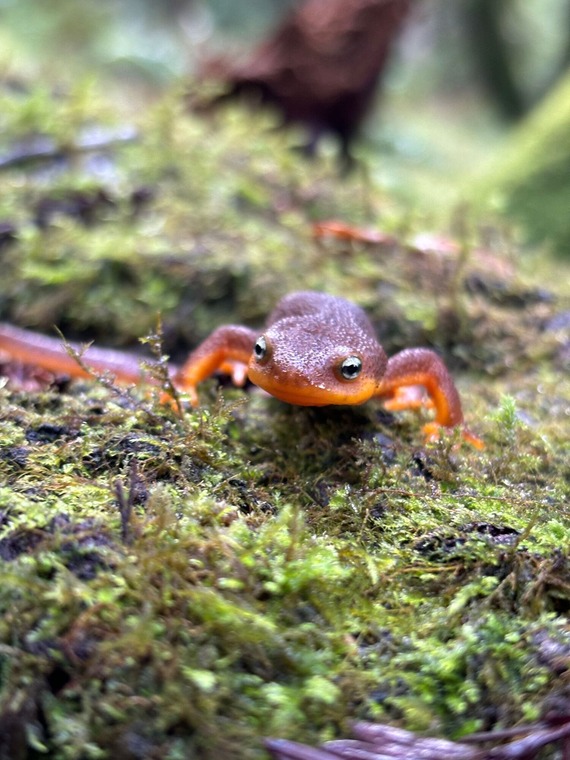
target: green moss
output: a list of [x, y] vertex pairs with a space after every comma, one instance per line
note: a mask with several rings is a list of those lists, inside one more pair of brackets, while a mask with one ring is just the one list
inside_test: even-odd
[[[229, 109], [208, 123], [186, 112], [180, 92], [172, 92], [140, 114], [138, 141], [112, 150], [110, 180], [93, 176], [86, 155], [57, 170], [11, 168], [0, 186], [0, 205], [18, 232], [2, 251], [1, 317], [44, 329], [55, 323], [70, 335], [104, 344], [158, 345], [177, 360], [219, 323], [261, 324], [280, 294], [303, 286], [347, 295], [366, 307], [388, 352], [413, 344], [433, 345], [444, 355], [459, 383], [468, 423], [487, 443], [483, 453], [461, 444], [454, 433], [425, 446], [417, 414], [387, 415], [378, 404], [348, 409], [303, 409], [286, 406], [252, 389], [220, 388], [215, 379], [200, 387], [201, 409], [176, 414], [146, 389], [113, 389], [105, 379], [52, 386], [24, 373], [28, 388], [0, 388], [0, 740], [11, 744], [15, 760], [43, 752], [55, 758], [156, 757], [263, 757], [262, 738], [271, 734], [314, 742], [342, 734], [355, 717], [378, 717], [413, 728], [454, 735], [534, 717], [557, 688], [545, 641], [558, 651], [570, 603], [566, 461], [568, 388], [560, 382], [565, 351], [561, 332], [544, 328], [565, 306], [561, 269], [545, 272], [541, 286], [511, 264], [500, 231], [482, 252], [474, 233], [465, 234], [460, 257], [409, 245], [422, 223], [356, 175], [341, 183], [329, 161], [305, 165], [290, 151], [291, 137], [268, 129], [270, 120]], [[106, 103], [32, 93], [10, 100], [11, 124], [61, 137], [59, 119], [72, 140], [86, 121], [108, 122]], [[311, 238], [310, 221], [329, 217], [381, 227], [397, 238], [391, 247]], [[46, 226], [37, 227], [37, 203], [47, 198], [59, 204]], [[79, 197], [95, 210], [87, 223], [72, 204]], [[137, 207], [132, 195], [143, 189], [146, 201]]]
[[[536, 697], [544, 693], [551, 675], [546, 667], [539, 665], [529, 652], [529, 644], [537, 625], [517, 627], [510, 618], [499, 613], [487, 613], [479, 618], [459, 626], [450, 641], [444, 635], [414, 637], [412, 651], [397, 658], [401, 674], [414, 696], [394, 697], [394, 704], [403, 711], [408, 723], [424, 730], [433, 726], [434, 717], [438, 716], [445, 723], [448, 733], [461, 724], [462, 731], [478, 730], [483, 724], [484, 719], [480, 712], [481, 704], [492, 693], [503, 698], [494, 703], [497, 722], [510, 722], [513, 711], [521, 713], [526, 720], [536, 719]], [[550, 622], [546, 618], [541, 625], [548, 627]], [[454, 719], [450, 726], [450, 715]]]

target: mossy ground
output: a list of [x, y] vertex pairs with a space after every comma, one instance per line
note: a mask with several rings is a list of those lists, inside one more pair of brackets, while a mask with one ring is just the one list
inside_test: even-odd
[[[425, 446], [416, 415], [390, 415], [378, 407], [315, 410], [289, 407], [250, 388], [238, 391], [209, 380], [201, 390], [202, 407], [178, 416], [147, 389], [113, 389], [105, 380], [47, 383], [45, 376], [13, 373], [0, 395], [0, 756], [14, 758], [263, 758], [262, 737], [275, 734], [313, 743], [344, 733], [354, 717], [374, 718], [449, 736], [535, 718], [548, 700], [567, 696], [570, 589], [568, 483], [567, 274], [562, 265], [521, 259], [515, 241], [492, 225], [475, 229], [465, 211], [434, 231], [455, 236], [458, 250], [412, 245], [417, 234], [432, 230], [426, 217], [399, 205], [359, 173], [340, 180], [332, 156], [307, 164], [290, 148], [296, 137], [272, 130], [270, 119], [234, 108], [205, 121], [188, 112], [180, 91], [165, 96], [137, 119], [138, 139], [110, 150], [4, 169], [0, 189], [0, 218], [11, 228], [1, 241], [0, 318], [42, 330], [55, 323], [69, 337], [134, 348], [161, 323], [162, 349], [177, 361], [221, 322], [260, 324], [281, 295], [298, 288], [313, 288], [349, 296], [367, 309], [388, 352], [412, 345], [432, 345], [442, 352], [460, 387], [469, 424], [487, 443], [482, 453], [450, 437]], [[76, 143], [87, 126], [123, 126], [93, 89], [54, 97], [41, 90], [2, 94], [3, 152], [24, 136], [47, 131], [61, 146]], [[310, 221], [330, 218], [377, 227], [396, 237], [394, 244], [378, 246], [311, 238]]]

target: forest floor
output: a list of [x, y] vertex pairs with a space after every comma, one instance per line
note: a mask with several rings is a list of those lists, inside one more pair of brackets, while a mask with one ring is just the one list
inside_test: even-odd
[[[0, 758], [264, 758], [263, 737], [287, 737], [313, 744], [348, 733], [351, 721], [364, 717], [447, 738], [535, 719], [555, 700], [569, 699], [570, 521], [568, 463], [570, 422], [568, 264], [522, 248], [504, 221], [474, 219], [465, 206], [446, 220], [415, 211], [380, 188], [363, 169], [341, 179], [332, 155], [307, 164], [291, 146], [297, 137], [273, 130], [271, 119], [234, 107], [206, 119], [191, 113], [181, 90], [170, 92], [125, 124], [100, 92], [83, 88], [65, 95], [39, 88], [1, 92], [0, 197], [0, 320], [76, 340], [148, 353], [148, 344], [178, 362], [220, 323], [260, 326], [282, 294], [304, 288], [347, 296], [366, 310], [388, 355], [408, 346], [431, 346], [443, 356], [460, 389], [468, 425], [486, 442], [481, 452], [451, 434], [425, 444], [417, 413], [389, 413], [375, 402], [361, 407], [312, 409], [286, 406], [251, 386], [238, 390], [215, 378], [200, 386], [201, 407], [177, 413], [161, 402], [155, 386], [115, 387], [106, 376], [73, 381], [2, 359], [0, 394]], [[332, 219], [386, 233], [377, 243], [314, 237], [312, 223]]]

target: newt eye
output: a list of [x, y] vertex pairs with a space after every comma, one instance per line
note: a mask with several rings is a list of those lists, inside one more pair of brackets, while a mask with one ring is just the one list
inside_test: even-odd
[[350, 356], [343, 361], [340, 366], [340, 373], [343, 378], [350, 381], [355, 379], [360, 373], [362, 369], [362, 360], [356, 356]]
[[268, 358], [268, 346], [266, 338], [262, 334], [256, 341], [254, 345], [253, 352], [255, 357], [258, 362], [263, 362], [263, 360]]

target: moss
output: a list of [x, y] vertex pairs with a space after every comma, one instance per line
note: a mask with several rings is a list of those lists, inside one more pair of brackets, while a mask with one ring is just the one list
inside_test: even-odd
[[[65, 383], [5, 366], [12, 381], [0, 389], [0, 745], [14, 757], [97, 758], [263, 757], [262, 738], [270, 734], [315, 742], [341, 734], [355, 717], [378, 717], [407, 726], [454, 735], [533, 717], [558, 687], [551, 674], [559, 672], [565, 622], [570, 604], [566, 462], [568, 389], [560, 381], [566, 347], [555, 320], [567, 309], [560, 266], [528, 274], [514, 264], [501, 229], [482, 237], [465, 227], [457, 246], [417, 247], [422, 222], [356, 176], [341, 182], [327, 160], [306, 166], [289, 150], [291, 138], [267, 129], [270, 123], [231, 109], [207, 123], [188, 113], [177, 90], [140, 113], [137, 140], [97, 156], [111, 171], [94, 176], [90, 156], [3, 172], [0, 205], [17, 233], [2, 249], [1, 317], [41, 328], [55, 323], [71, 336], [108, 345], [135, 345], [146, 336], [178, 361], [220, 322], [261, 324], [280, 294], [303, 286], [349, 295], [367, 309], [388, 352], [413, 344], [432, 345], [443, 354], [458, 380], [469, 424], [486, 440], [484, 453], [461, 445], [453, 434], [425, 446], [416, 414], [389, 415], [378, 405], [347, 409], [304, 409], [285, 406], [252, 388], [233, 389], [211, 379], [200, 388], [202, 407], [177, 415], [146, 388], [114, 389], [106, 379]], [[74, 106], [77, 94], [56, 99], [32, 90], [28, 98], [6, 95], [14, 131], [41, 129], [56, 139], [76, 138], [85, 122], [109, 123], [108, 109], [99, 96]], [[396, 238], [390, 246], [311, 238], [310, 221], [330, 217], [381, 227]], [[57, 201], [43, 226], [37, 223], [38, 202]], [[94, 212], [78, 213], [78, 199]], [[132, 202], [144, 190], [144, 205]]]

